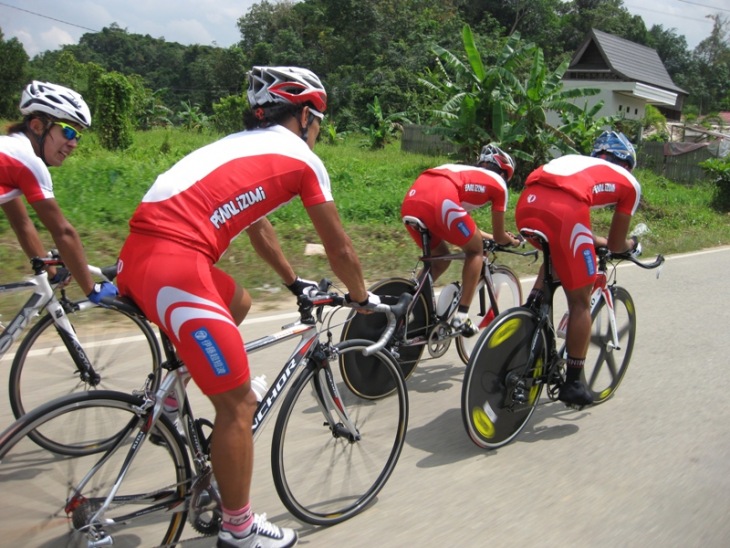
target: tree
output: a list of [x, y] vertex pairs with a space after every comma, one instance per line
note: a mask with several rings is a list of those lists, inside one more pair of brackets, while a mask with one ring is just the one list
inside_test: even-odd
[[15, 119], [19, 117], [18, 106], [23, 87], [28, 83], [27, 64], [29, 59], [21, 43], [15, 37], [6, 41], [0, 28], [0, 59], [2, 59], [2, 68], [0, 80], [0, 118]]
[[693, 53], [693, 59], [696, 64], [698, 73], [702, 76], [703, 87], [696, 94], [695, 100], [699, 107], [700, 113], [715, 112], [724, 108], [730, 108], [730, 45], [728, 41], [728, 27], [730, 20], [719, 15], [707, 16], [714, 21], [713, 29], [709, 37], [702, 41], [695, 49]]
[[132, 119], [134, 112], [134, 87], [123, 74], [115, 72], [103, 74], [99, 79], [98, 84], [96, 118], [95, 124], [101, 145], [108, 150], [123, 150], [132, 145]]

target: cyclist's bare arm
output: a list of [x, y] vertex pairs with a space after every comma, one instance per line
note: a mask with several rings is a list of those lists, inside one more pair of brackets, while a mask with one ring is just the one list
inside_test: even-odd
[[492, 210], [492, 224], [493, 236], [487, 239], [492, 239], [497, 243], [503, 245], [509, 245], [516, 246], [520, 245], [520, 241], [511, 234], [505, 230], [505, 212], [501, 211], [496, 211]]
[[358, 302], [365, 301], [368, 297], [360, 262], [350, 239], [345, 232], [335, 205], [332, 201], [308, 207], [307, 211], [320, 238], [325, 249], [331, 269], [347, 288], [353, 301]]
[[22, 249], [28, 258], [41, 257], [45, 256], [45, 250], [39, 234], [28, 214], [27, 210], [22, 198], [18, 197], [5, 203], [1, 206], [8, 220], [16, 235]]
[[[50, 233], [61, 257], [86, 296], [93, 291], [94, 281], [89, 271], [86, 258], [80, 238], [76, 230], [65, 217], [55, 199], [47, 199], [32, 203], [32, 205], [40, 220]], [[38, 256], [44, 256], [43, 252]]]
[[609, 250], [616, 253], [622, 253], [631, 250], [635, 243], [627, 237], [632, 216], [621, 212], [616, 211], [614, 214], [608, 236], [608, 238], [594, 237], [594, 243], [596, 247], [608, 247]]
[[248, 235], [252, 245], [259, 256], [268, 264], [272, 267], [286, 285], [292, 284], [296, 278], [296, 274], [282, 251], [280, 244], [275, 231], [269, 220], [265, 216], [245, 230]]

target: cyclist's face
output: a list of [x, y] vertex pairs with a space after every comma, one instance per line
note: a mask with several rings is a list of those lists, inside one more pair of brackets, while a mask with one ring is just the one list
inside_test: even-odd
[[[64, 133], [64, 128], [54, 123], [49, 130], [44, 143], [44, 151], [46, 162], [52, 166], [60, 166], [65, 160], [75, 149], [78, 144], [78, 139], [68, 139]], [[68, 122], [63, 123], [73, 126], [80, 133], [81, 127], [76, 124]]]

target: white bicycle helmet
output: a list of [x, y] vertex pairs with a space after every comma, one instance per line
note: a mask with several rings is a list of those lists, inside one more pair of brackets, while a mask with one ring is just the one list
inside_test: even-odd
[[327, 106], [327, 94], [320, 80], [314, 73], [307, 69], [296, 67], [286, 67], [254, 66], [248, 76], [249, 81], [248, 98], [251, 108], [276, 104], [310, 105], [318, 111], [323, 113]]
[[33, 81], [23, 90], [19, 107], [23, 116], [35, 113], [45, 113], [57, 119], [75, 122], [86, 128], [91, 127], [91, 114], [88, 106], [79, 93], [60, 85], [37, 81]]
[[500, 169], [504, 171], [506, 176], [506, 182], [510, 182], [515, 170], [515, 163], [512, 157], [497, 146], [493, 144], [488, 144], [483, 147], [478, 159], [477, 164], [486, 163], [490, 163], [495, 165]]

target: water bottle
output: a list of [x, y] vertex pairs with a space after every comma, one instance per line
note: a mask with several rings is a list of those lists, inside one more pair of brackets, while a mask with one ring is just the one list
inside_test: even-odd
[[558, 338], [565, 339], [566, 337], [567, 329], [569, 317], [569, 313], [570, 312], [566, 311], [563, 316], [556, 329], [556, 334]]
[[251, 388], [254, 392], [256, 396], [257, 402], [261, 402], [268, 390], [268, 385], [265, 375], [260, 375], [251, 379]]
[[460, 296], [460, 286], [456, 281], [445, 286], [442, 290], [439, 296], [436, 307], [436, 312], [439, 317], [443, 319], [448, 319], [457, 308]]

